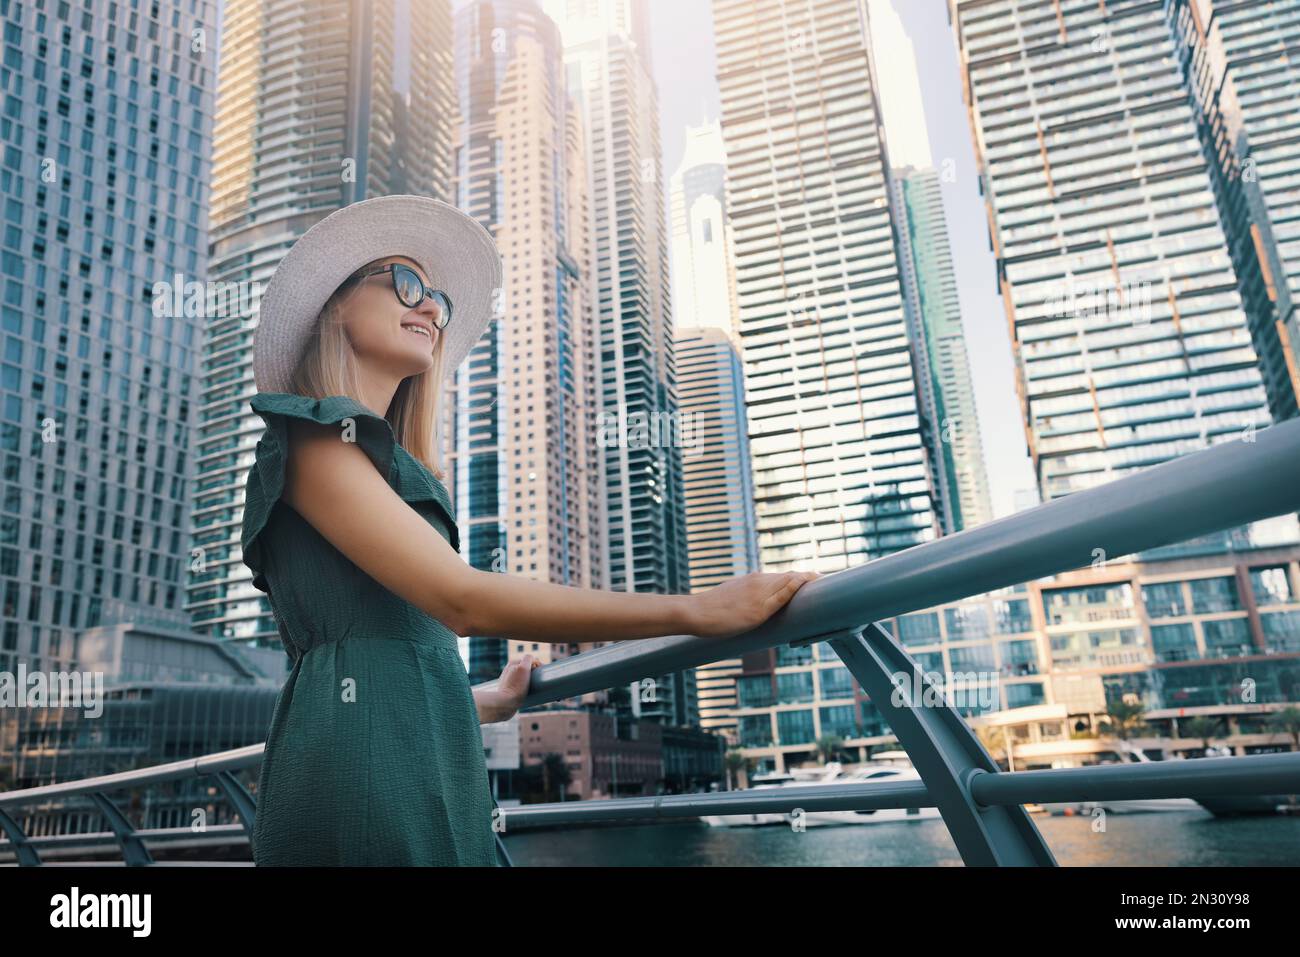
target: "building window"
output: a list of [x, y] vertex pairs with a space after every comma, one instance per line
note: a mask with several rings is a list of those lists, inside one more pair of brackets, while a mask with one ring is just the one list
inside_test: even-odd
[[1260, 619], [1263, 632], [1268, 649], [1275, 653], [1300, 652], [1300, 612], [1296, 611], [1261, 614]]
[[1154, 652], [1158, 661], [1168, 662], [1194, 660], [1200, 656], [1192, 624], [1187, 623], [1153, 626], [1151, 630]]
[[994, 600], [994, 611], [996, 618], [996, 629], [998, 634], [1019, 634], [1033, 631], [1033, 624], [1032, 615], [1028, 601], [1024, 599], [1015, 599], [1011, 600]]
[[814, 726], [813, 713], [811, 709], [807, 710], [777, 712], [778, 742], [783, 745], [810, 744], [814, 739]]
[[904, 615], [898, 618], [898, 633], [899, 639], [905, 646], [931, 644], [939, 641], [941, 636], [937, 613], [930, 612]]
[[759, 715], [740, 715], [740, 742], [742, 747], [763, 747], [772, 745], [772, 736], [770, 716], [766, 714]]
[[813, 689], [813, 677], [810, 671], [797, 672], [777, 675], [777, 700], [778, 704], [802, 703], [812, 701], [814, 696]]
[[1240, 606], [1235, 578], [1225, 577], [1219, 578], [1194, 580], [1190, 583], [1191, 587], [1193, 609], [1195, 613], [1200, 614], [1239, 610]]
[[1270, 605], [1291, 603], [1294, 599], [1294, 593], [1291, 587], [1287, 566], [1277, 566], [1265, 568], [1251, 568], [1249, 574], [1257, 605]]
[[1236, 618], [1216, 621], [1205, 621], [1201, 623], [1205, 640], [1206, 656], [1211, 658], [1220, 657], [1232, 657], [1250, 654], [1255, 650], [1251, 640], [1248, 620], [1244, 618]]
[[1141, 587], [1146, 611], [1150, 618], [1173, 617], [1187, 615], [1187, 609], [1183, 594], [1183, 585], [1180, 581], [1163, 583], [1143, 584]]

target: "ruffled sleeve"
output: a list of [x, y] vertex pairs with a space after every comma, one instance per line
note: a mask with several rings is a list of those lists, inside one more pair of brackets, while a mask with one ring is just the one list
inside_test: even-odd
[[264, 570], [264, 558], [261, 536], [284, 489], [289, 417], [354, 429], [352, 436], [392, 487], [401, 494], [403, 485], [396, 462], [397, 443], [387, 420], [349, 397], [335, 396], [319, 399], [287, 393], [259, 393], [250, 400], [250, 406], [266, 422], [266, 428], [255, 449], [255, 459], [246, 483], [241, 545], [243, 563], [253, 572], [253, 585], [263, 592], [268, 591]]

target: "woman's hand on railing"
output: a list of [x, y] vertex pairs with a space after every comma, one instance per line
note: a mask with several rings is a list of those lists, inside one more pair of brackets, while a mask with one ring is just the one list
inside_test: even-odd
[[526, 653], [522, 658], [509, 662], [501, 673], [495, 690], [474, 689], [473, 694], [480, 724], [486, 724], [504, 721], [516, 714], [528, 693], [532, 670], [540, 665], [540, 661]]
[[760, 625], [787, 604], [803, 584], [819, 577], [817, 572], [789, 572], [785, 573], [755, 573], [735, 578], [705, 591], [690, 596], [690, 633], [704, 637], [729, 637], [747, 632]]

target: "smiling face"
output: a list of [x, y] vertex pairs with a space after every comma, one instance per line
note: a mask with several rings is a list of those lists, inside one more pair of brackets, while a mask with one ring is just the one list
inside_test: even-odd
[[[384, 272], [364, 278], [355, 284], [341, 305], [339, 317], [358, 361], [376, 370], [390, 373], [400, 379], [425, 372], [431, 368], [440, 337], [437, 325], [440, 320], [439, 305], [428, 296], [415, 308], [408, 308], [395, 294], [392, 273]], [[404, 257], [396, 256], [372, 262], [359, 273], [370, 273], [394, 262], [409, 266], [428, 284], [428, 277], [414, 261]]]

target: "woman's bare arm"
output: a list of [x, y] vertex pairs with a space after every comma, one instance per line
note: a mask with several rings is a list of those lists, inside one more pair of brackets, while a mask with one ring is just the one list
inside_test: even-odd
[[343, 440], [341, 429], [294, 419], [291, 428], [284, 499], [327, 540], [367, 574], [456, 633], [558, 643], [635, 639], [682, 633], [717, 637], [750, 631], [785, 605], [812, 573], [751, 574], [689, 597], [580, 589], [471, 568], [441, 535], [391, 488], [359, 445]]

